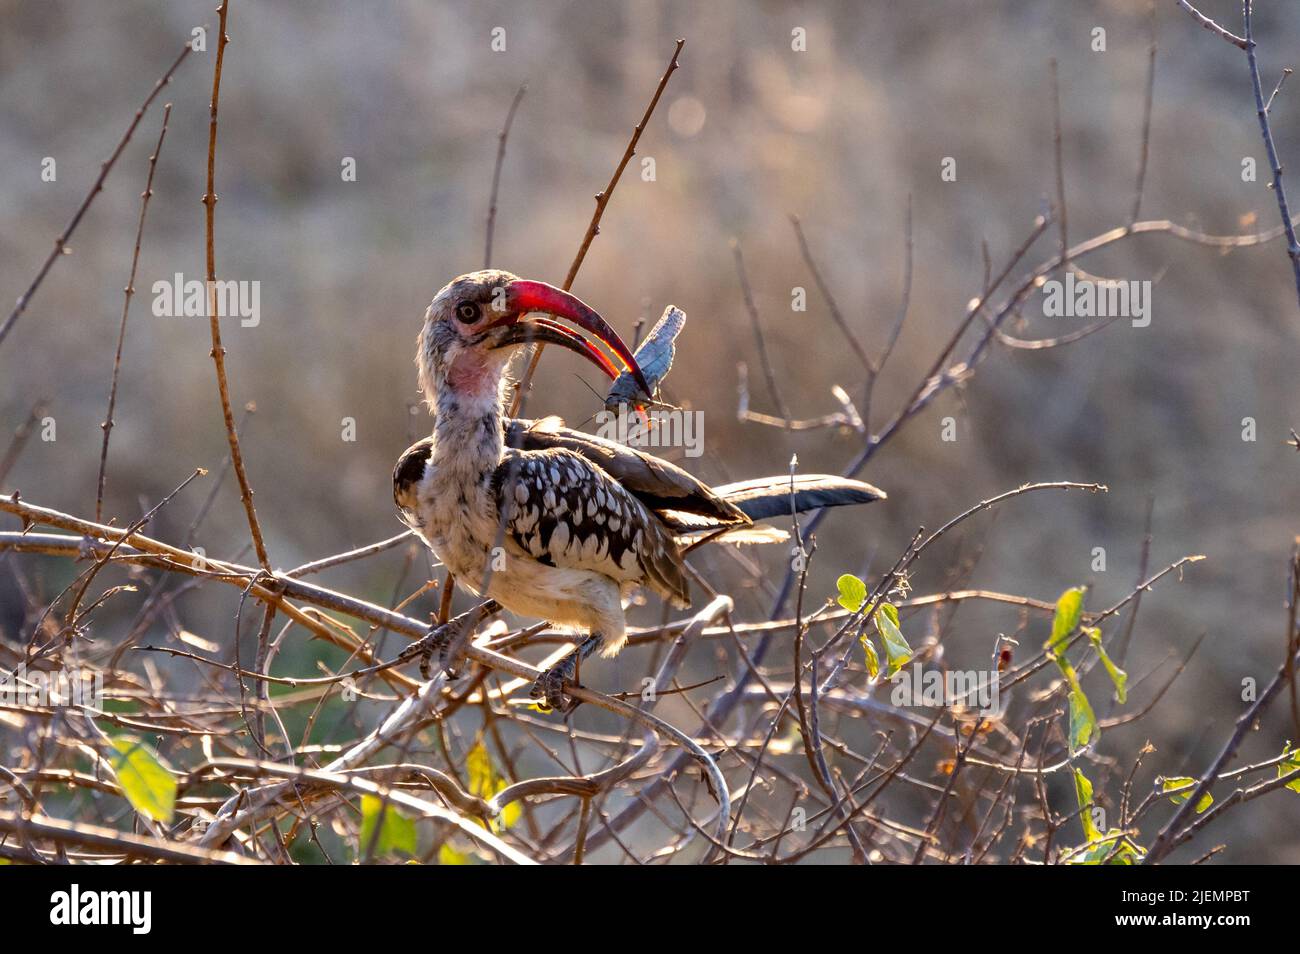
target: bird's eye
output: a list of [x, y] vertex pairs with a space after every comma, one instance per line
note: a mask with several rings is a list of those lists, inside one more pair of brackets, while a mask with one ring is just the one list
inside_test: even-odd
[[468, 324], [473, 323], [479, 319], [480, 315], [480, 311], [479, 307], [476, 303], [468, 301], [463, 301], [456, 307], [456, 316], [459, 321]]

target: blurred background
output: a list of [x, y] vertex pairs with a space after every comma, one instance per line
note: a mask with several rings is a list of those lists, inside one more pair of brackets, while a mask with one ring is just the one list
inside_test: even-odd
[[[1049, 58], [1059, 62], [1069, 234], [1073, 243], [1128, 222], [1139, 159], [1149, 36], [1148, 4], [1138, 0], [897, 4], [882, 2], [234, 2], [221, 98], [216, 219], [218, 278], [260, 281], [261, 324], [223, 326], [234, 403], [256, 403], [242, 446], [273, 563], [285, 568], [398, 533], [390, 471], [403, 447], [429, 430], [416, 388], [412, 349], [425, 305], [450, 277], [483, 266], [485, 222], [498, 134], [515, 91], [526, 82], [501, 177], [493, 266], [561, 283], [592, 210], [680, 35], [688, 44], [637, 154], [654, 160], [653, 182], [631, 163], [573, 288], [625, 334], [673, 302], [690, 316], [668, 387], [677, 403], [703, 411], [705, 455], [685, 465], [712, 482], [784, 471], [795, 452], [804, 471], [838, 472], [861, 450], [861, 435], [827, 430], [796, 434], [737, 420], [737, 361], [749, 364], [752, 410], [773, 413], [728, 245], [740, 241], [783, 397], [796, 418], [837, 411], [832, 384], [860, 395], [863, 372], [816, 291], [787, 218], [795, 213], [846, 318], [873, 355], [881, 349], [901, 304], [908, 195], [913, 205], [914, 273], [909, 319], [876, 391], [871, 426], [878, 430], [913, 390], [983, 284], [985, 241], [996, 272], [1056, 195]], [[1167, 664], [1133, 693], [1141, 706], [1200, 635], [1203, 648], [1150, 717], [1106, 733], [1100, 752], [1123, 772], [1147, 737], [1157, 744], [1143, 774], [1199, 774], [1242, 709], [1242, 679], [1267, 680], [1282, 658], [1287, 558], [1298, 527], [1300, 456], [1285, 441], [1300, 419], [1295, 372], [1300, 310], [1282, 243], [1227, 254], [1157, 234], [1126, 240], [1079, 264], [1097, 275], [1155, 280], [1150, 327], [1118, 323], [1073, 345], [1041, 352], [996, 350], [963, 389], [947, 392], [877, 454], [862, 477], [888, 490], [888, 502], [832, 516], [819, 529], [808, 600], [832, 595], [838, 574], [886, 570], [919, 526], [934, 527], [981, 499], [1033, 480], [1101, 481], [1110, 493], [1029, 495], [967, 525], [952, 547], [927, 554], [911, 583], [918, 594], [944, 587], [956, 559], [980, 553], [971, 584], [1051, 600], [1068, 586], [1089, 582], [1092, 610], [1121, 600], [1136, 582], [1147, 500], [1154, 496], [1152, 572], [1192, 552], [1209, 558], [1162, 582], [1144, 599], [1127, 665], [1133, 681]], [[211, 0], [0, 3], [0, 296], [20, 295], [153, 83], [198, 24], [216, 25]], [[154, 182], [110, 450], [105, 512], [126, 525], [199, 466], [217, 470], [227, 452], [204, 319], [154, 317], [154, 281], [202, 278], [204, 169], [214, 36], [207, 52], [191, 56], [162, 98], [175, 104]], [[162, 111], [154, 107], [0, 355], [0, 451], [40, 399], [57, 425], [54, 441], [33, 438], [4, 484], [35, 503], [93, 516], [100, 436], [141, 191]], [[1217, 233], [1257, 232], [1278, 224], [1244, 56], [1166, 2], [1153, 15], [1159, 52], [1142, 218], [1166, 218]], [[1300, 862], [1300, 801], [1283, 791], [1254, 803], [1178, 856], [1186, 860], [1224, 840], [1229, 861]], [[587, 421], [602, 384], [567, 354], [547, 353], [528, 410]], [[788, 560], [783, 547], [744, 551], [765, 568], [767, 588], [749, 581], [725, 551], [702, 552], [695, 564], [736, 597], [740, 620], [765, 619]], [[1014, 612], [963, 606], [945, 638], [949, 665], [985, 666], [995, 634], [1017, 630]], [[1300, 42], [1300, 6], [1259, 4], [1255, 27], [1267, 95]], [[159, 630], [181, 626], [228, 645], [238, 592], [209, 586], [184, 595]], [[388, 604], [403, 568], [402, 549], [328, 573], [321, 582]], [[246, 524], [231, 480], [198, 537], [208, 554], [234, 558], [248, 542]], [[1282, 88], [1271, 114], [1282, 161], [1300, 165], [1300, 89]], [[19, 640], [29, 627], [13, 573], [0, 563], [0, 633]], [[153, 536], [179, 540], [207, 491], [190, 488], [153, 523]], [[1246, 758], [1268, 758], [1294, 733], [1281, 703], [1244, 749]], [[1044, 318], [1037, 294], [1009, 330], [1033, 338], [1075, 331], [1082, 321]], [[23, 558], [48, 601], [76, 571], [54, 559]], [[597, 688], [627, 687], [645, 664], [632, 653], [590, 674]], [[106, 639], [139, 608], [126, 597], [97, 620]], [[1012, 277], [1054, 254], [1059, 235], [1050, 228]], [[1240, 4], [1206, 0], [1204, 12], [1239, 30]], [[1021, 639], [1036, 649], [1047, 624], [1035, 618]], [[414, 590], [429, 567], [422, 554], [405, 582]], [[720, 669], [703, 648], [695, 667], [706, 678]], [[794, 287], [807, 288], [807, 312], [791, 311]], [[944, 157], [956, 159], [956, 181], [940, 180]], [[42, 181], [43, 158], [56, 159], [57, 181]], [[1242, 441], [1243, 418], [1255, 419], [1258, 440]], [[1257, 181], [1243, 182], [1244, 158], [1258, 162]], [[942, 441], [943, 418], [954, 418], [957, 440]], [[806, 51], [791, 50], [794, 29], [806, 30]], [[1105, 572], [1092, 570], [1095, 547], [1106, 549]], [[355, 182], [340, 175], [345, 156], [355, 159]], [[694, 722], [667, 700], [660, 714]], [[657, 603], [635, 618], [658, 621]]]

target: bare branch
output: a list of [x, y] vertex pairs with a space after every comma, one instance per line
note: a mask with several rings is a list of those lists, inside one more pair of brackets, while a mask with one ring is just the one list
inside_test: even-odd
[[69, 223], [54, 242], [54, 247], [26, 291], [19, 297], [13, 309], [0, 328], [0, 345], [26, 308], [55, 261], [62, 255], [70, 253], [67, 243], [96, 196], [101, 192], [108, 175], [132, 137], [139, 123], [161, 90], [169, 83], [177, 70], [191, 52], [191, 45], [187, 42], [181, 53], [157, 82], [135, 114], [125, 133], [109, 157], [101, 166], [98, 176]]
[[[635, 127], [623, 155], [605, 188], [595, 196], [596, 207], [580, 246], [570, 266], [563, 285], [563, 290], [570, 290], [594, 238], [599, 232], [601, 219], [625, 168], [631, 159], [641, 136], [655, 110], [671, 76], [679, 66], [678, 57], [686, 42], [684, 38], [677, 40], [673, 54], [640, 121]], [[515, 417], [520, 413], [524, 393], [529, 389], [545, 345], [540, 343], [535, 349], [524, 373], [517, 384], [510, 414]]]
[[102, 425], [103, 435], [98, 472], [95, 517], [96, 522], [101, 521], [106, 474], [106, 463], [111, 431], [114, 425], [114, 417], [122, 355], [130, 304], [134, 289], [148, 204], [153, 193], [152, 186], [158, 157], [166, 134], [172, 105], [168, 102], [165, 106], [158, 142], [149, 158], [147, 180], [141, 200], [141, 205], [129, 276], [124, 291], [124, 300], [116, 348], [106, 415]]
[[215, 170], [218, 106], [224, 54], [229, 38], [226, 31], [230, 0], [223, 0], [218, 10], [219, 18], [217, 47], [215, 57], [210, 109], [206, 189], [203, 199], [205, 210], [205, 237], [211, 356], [214, 362], [219, 396], [232, 461], [258, 562], [268, 571], [271, 566], [253, 501], [253, 494], [246, 473], [232, 409], [225, 365], [225, 350], [222, 344], [217, 301], [214, 225], [217, 197], [215, 191]]
[[491, 266], [492, 251], [500, 177], [504, 161], [508, 136], [518, 108], [527, 88], [523, 84], [516, 93], [512, 101], [498, 139], [498, 148], [493, 173], [486, 227], [484, 262], [484, 269]]
[[1188, 13], [1207, 30], [1218, 35], [1226, 41], [1243, 50], [1248, 48], [1249, 41], [1245, 38], [1236, 36], [1213, 20], [1203, 14], [1186, 0], [1176, 0], [1177, 5]]

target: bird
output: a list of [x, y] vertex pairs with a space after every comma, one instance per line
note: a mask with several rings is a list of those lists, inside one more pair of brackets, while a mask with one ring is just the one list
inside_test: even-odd
[[[565, 290], [496, 268], [461, 274], [438, 291], [426, 310], [417, 340], [418, 381], [433, 420], [431, 433], [403, 452], [393, 471], [394, 499], [399, 515], [468, 593], [574, 634], [575, 648], [533, 682], [529, 694], [539, 708], [569, 712], [577, 704], [565, 691], [574, 685], [580, 663], [597, 651], [613, 657], [626, 642], [625, 604], [638, 588], [648, 589], [679, 609], [691, 605], [685, 553], [701, 542], [766, 537], [754, 522], [820, 508], [884, 500], [886, 493], [864, 482], [816, 474], [784, 475], [710, 487], [679, 466], [630, 446], [564, 426], [560, 418], [516, 419], [509, 415], [510, 361], [532, 344], [552, 344], [583, 356], [611, 378], [626, 370], [648, 400], [652, 391], [627, 344], [596, 310]], [[445, 651], [451, 635], [446, 624], [430, 628], [423, 649]], [[612, 357], [557, 319], [569, 322], [606, 347]]]

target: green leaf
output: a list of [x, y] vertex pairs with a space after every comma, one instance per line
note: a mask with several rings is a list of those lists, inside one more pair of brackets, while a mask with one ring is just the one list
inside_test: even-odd
[[839, 577], [837, 585], [839, 593], [837, 600], [840, 605], [847, 610], [854, 613], [858, 612], [866, 601], [867, 593], [866, 586], [863, 580], [851, 574], [845, 574]]
[[1082, 620], [1084, 588], [1075, 587], [1066, 590], [1057, 601], [1050, 640], [1044, 645], [1049, 654], [1056, 655]]
[[490, 798], [495, 794], [494, 787], [494, 773], [491, 758], [484, 744], [480, 740], [475, 743], [466, 756], [466, 768], [468, 775], [468, 784], [470, 793], [481, 798]]
[[887, 676], [891, 677], [911, 659], [913, 652], [901, 632], [897, 610], [892, 604], [884, 603], [874, 613], [874, 623], [883, 643], [888, 661]]
[[[413, 856], [418, 853], [416, 824], [414, 820], [402, 816], [392, 804], [385, 806], [379, 796], [367, 794], [362, 796], [362, 821], [360, 835], [360, 848], [364, 854], [374, 843], [373, 854], [378, 855], [399, 852]], [[372, 842], [378, 825], [378, 838]]]
[[147, 745], [135, 738], [121, 736], [111, 740], [114, 750], [109, 759], [111, 770], [128, 801], [136, 811], [157, 822], [169, 825], [173, 818], [177, 791], [177, 780], [169, 769]]
[[[508, 783], [506, 779], [499, 776], [484, 743], [479, 739], [466, 755], [466, 766], [470, 793], [484, 799], [490, 799], [507, 787]], [[522, 808], [517, 802], [512, 802], [504, 806], [498, 819], [493, 821], [490, 827], [494, 830], [508, 829], [514, 825], [521, 816]]]
[[[1198, 784], [1198, 780], [1188, 777], [1162, 777], [1157, 780], [1162, 793], [1169, 794], [1171, 801], [1175, 804], [1181, 804], [1187, 801], [1191, 796]], [[1196, 810], [1198, 814], [1202, 813], [1212, 805], [1214, 800], [1210, 793], [1206, 792], [1197, 803]]]
[[1095, 742], [1100, 733], [1095, 715], [1085, 694], [1080, 690], [1074, 690], [1069, 695], [1070, 719], [1070, 743], [1071, 755], [1076, 755]]
[[1074, 768], [1074, 776], [1076, 797], [1080, 811], [1080, 818], [1086, 839], [1090, 842], [1101, 837], [1101, 832], [1095, 826], [1090, 809], [1093, 804], [1093, 786], [1080, 769]]
[[1100, 728], [1086, 695], [1082, 689], [1074, 669], [1063, 656], [1057, 656], [1057, 662], [1070, 686], [1068, 697], [1069, 705], [1069, 749], [1072, 757], [1095, 742], [1100, 734]]
[[1104, 649], [1101, 639], [1101, 630], [1097, 627], [1086, 627], [1085, 631], [1099, 656], [1106, 671], [1115, 687], [1117, 702], [1122, 705], [1126, 703], [1127, 693], [1126, 687], [1128, 678], [1126, 672], [1114, 664]]
[[1145, 856], [1145, 852], [1131, 841], [1122, 829], [1110, 829], [1105, 835], [1100, 837], [1097, 842], [1081, 855], [1071, 859], [1068, 863], [1083, 865], [1098, 865], [1104, 862], [1111, 865], [1133, 865], [1141, 861]]
[[[1300, 769], [1300, 747], [1291, 748], [1289, 740], [1284, 747], [1284, 757], [1278, 768], [1278, 778]], [[1286, 784], [1285, 788], [1300, 793], [1300, 777]]]
[[1141, 850], [1130, 841], [1127, 837], [1123, 837], [1118, 843], [1118, 849], [1112, 853], [1108, 865], [1131, 866], [1139, 864], [1145, 856], [1145, 852]]
[[866, 664], [868, 672], [870, 678], [874, 679], [878, 676], [880, 669], [879, 657], [865, 629], [859, 633], [859, 640], [863, 647], [866, 659]]

